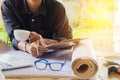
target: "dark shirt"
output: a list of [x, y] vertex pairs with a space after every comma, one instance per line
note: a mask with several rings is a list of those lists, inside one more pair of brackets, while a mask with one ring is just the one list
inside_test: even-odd
[[72, 37], [72, 30], [70, 26], [69, 25], [65, 10], [64, 6], [60, 3], [55, 0], [42, 0], [42, 3], [40, 7], [38, 12], [36, 14], [32, 14], [30, 11], [26, 2], [26, 0], [3, 0], [2, 7], [1, 5], [2, 16], [6, 30], [9, 36], [13, 46], [16, 49], [18, 49], [17, 45], [19, 41], [18, 41], [14, 38], [13, 31], [15, 29], [22, 29], [32, 31], [34, 31], [40, 34], [45, 38], [56, 39], [64, 39], [62, 38], [71, 39]]

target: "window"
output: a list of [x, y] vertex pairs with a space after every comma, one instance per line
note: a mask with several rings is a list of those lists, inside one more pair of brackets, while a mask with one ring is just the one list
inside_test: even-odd
[[[114, 36], [117, 34], [114, 34], [114, 28], [115, 30], [114, 23], [114, 17], [115, 17], [114, 13], [119, 10], [117, 8], [115, 1], [116, 3], [116, 0], [62, 0], [61, 2], [63, 3], [66, 8], [67, 14], [68, 14], [69, 22], [74, 31], [74, 38], [86, 38], [86, 37], [90, 38], [93, 42], [93, 43], [95, 50], [107, 52], [113, 52], [115, 51], [114, 46], [115, 45], [114, 40]], [[120, 4], [120, 3], [117, 2], [117, 4]], [[119, 32], [120, 34], [120, 31]]]

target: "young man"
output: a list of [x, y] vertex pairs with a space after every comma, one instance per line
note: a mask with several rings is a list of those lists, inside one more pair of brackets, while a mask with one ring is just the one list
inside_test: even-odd
[[[65, 10], [64, 6], [60, 3], [55, 0], [3, 0], [2, 7], [1, 5], [2, 16], [4, 23], [6, 29], [11, 41], [14, 48], [20, 50], [26, 51], [30, 53], [30, 54], [35, 57], [39, 57], [48, 49], [46, 48], [47, 44], [45, 43], [52, 43], [60, 41], [58, 40], [67, 39], [71, 39], [72, 37], [72, 30], [70, 26], [69, 25]], [[13, 31], [16, 29], [22, 29], [31, 31], [30, 37], [32, 40], [32, 42], [30, 43], [27, 41], [24, 42], [18, 41], [14, 38]], [[40, 45], [37, 45], [36, 42], [38, 40], [40, 40]], [[23, 35], [25, 34], [20, 34]], [[42, 42], [41, 40], [42, 38]]]

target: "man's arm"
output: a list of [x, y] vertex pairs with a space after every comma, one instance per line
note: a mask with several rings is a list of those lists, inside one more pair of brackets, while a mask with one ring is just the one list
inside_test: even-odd
[[51, 14], [53, 14], [52, 18], [54, 18], [52, 22], [53, 25], [52, 25], [54, 28], [53, 33], [54, 31], [54, 36], [53, 34], [54, 38], [63, 38], [64, 40], [64, 38], [68, 39], [72, 39], [73, 35], [72, 37], [72, 30], [69, 24], [68, 20], [64, 6], [60, 3], [56, 1], [55, 2], [53, 6], [54, 12]]
[[[15, 29], [21, 29], [21, 26], [23, 25], [21, 25], [19, 20], [15, 14], [15, 10], [11, 4], [10, 3], [11, 0], [4, 0], [1, 7], [2, 16], [6, 30], [9, 36], [12, 43], [12, 46], [16, 49], [18, 49], [17, 44], [18, 46], [19, 41], [18, 41], [14, 38], [13, 31]], [[9, 1], [9, 2], [8, 3], [8, 1]]]
[[55, 25], [58, 26], [54, 29], [56, 29], [55, 32], [56, 32], [58, 36], [68, 39], [72, 39], [72, 30], [68, 22], [68, 20], [65, 9], [63, 5], [59, 3], [56, 3], [56, 18]]

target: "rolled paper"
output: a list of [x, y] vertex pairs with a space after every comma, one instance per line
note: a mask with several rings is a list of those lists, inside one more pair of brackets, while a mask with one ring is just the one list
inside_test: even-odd
[[77, 46], [74, 50], [72, 56], [72, 62], [71, 66], [74, 73], [76, 75], [80, 78], [78, 79], [89, 79], [93, 77], [94, 77], [98, 70], [98, 65], [96, 59], [96, 55], [95, 57], [94, 50], [92, 44], [92, 42], [88, 39], [83, 39], [85, 40], [80, 40], [79, 45], [77, 45]]

